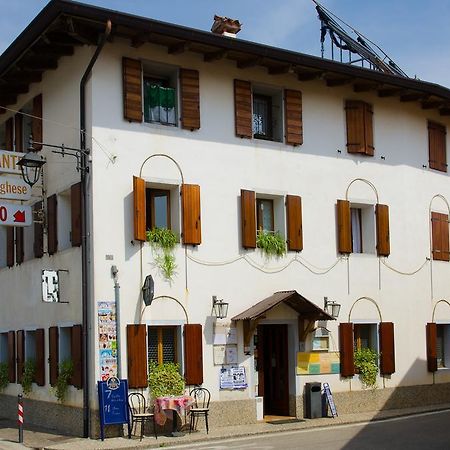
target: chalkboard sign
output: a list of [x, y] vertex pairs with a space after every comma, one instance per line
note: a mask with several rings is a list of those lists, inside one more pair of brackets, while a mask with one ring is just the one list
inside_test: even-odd
[[323, 383], [324, 392], [326, 396], [327, 402], [330, 408], [331, 413], [333, 418], [337, 417], [338, 416], [332, 393], [328, 383]]
[[98, 381], [99, 408], [100, 416], [101, 438], [104, 441], [104, 426], [106, 425], [129, 424], [128, 395], [128, 385], [127, 380], [120, 380], [114, 376], [105, 381]]

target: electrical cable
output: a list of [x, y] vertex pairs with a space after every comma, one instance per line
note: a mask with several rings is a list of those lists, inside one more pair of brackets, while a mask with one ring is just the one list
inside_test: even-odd
[[413, 275], [417, 273], [424, 268], [425, 265], [430, 261], [429, 258], [425, 258], [425, 260], [421, 266], [417, 269], [411, 272], [406, 272], [398, 270], [391, 266], [386, 262], [385, 258], [380, 258], [382, 264], [389, 269], [401, 275], [409, 276]]

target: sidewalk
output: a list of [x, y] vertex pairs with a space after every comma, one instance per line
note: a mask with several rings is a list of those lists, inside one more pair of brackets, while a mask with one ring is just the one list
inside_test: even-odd
[[[262, 422], [257, 424], [223, 427], [210, 430], [209, 435], [202, 427], [199, 432], [178, 437], [159, 435], [157, 440], [153, 437], [146, 437], [140, 442], [138, 437], [133, 437], [130, 441], [126, 438], [109, 438], [104, 441], [69, 437], [34, 429], [24, 431], [24, 446], [17, 444], [18, 433], [14, 423], [0, 420], [0, 450], [32, 448], [37, 449], [60, 450], [74, 450], [85, 449], [92, 450], [123, 449], [134, 449], [168, 447], [176, 445], [210, 441], [236, 437], [241, 437], [267, 433], [307, 429], [380, 420], [396, 417], [418, 414], [426, 412], [450, 409], [450, 404], [440, 405], [374, 412], [346, 414], [335, 418], [306, 419], [298, 422], [275, 424]], [[203, 426], [203, 422], [199, 421], [199, 427]]]

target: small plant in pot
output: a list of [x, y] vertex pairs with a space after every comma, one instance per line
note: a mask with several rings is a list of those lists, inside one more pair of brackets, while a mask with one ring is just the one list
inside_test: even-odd
[[1, 392], [8, 386], [9, 382], [9, 370], [8, 363], [4, 362], [3, 362], [1, 363], [0, 364], [0, 392]]
[[179, 365], [174, 363], [166, 363], [158, 364], [152, 360], [149, 364], [148, 383], [151, 398], [154, 399], [158, 397], [171, 396], [180, 396], [184, 394], [185, 388], [185, 382], [179, 370]]
[[370, 388], [374, 390], [377, 388], [378, 360], [378, 354], [373, 350], [369, 348], [363, 348], [355, 350], [354, 355], [354, 362], [356, 371], [359, 373], [359, 377], [362, 383], [364, 388]]
[[286, 252], [286, 242], [280, 232], [274, 232], [261, 230], [257, 232], [257, 237], [256, 241], [257, 247], [261, 249], [269, 257], [274, 256], [279, 257], [283, 256]]
[[36, 372], [36, 365], [34, 359], [29, 359], [25, 361], [23, 371], [21, 382], [22, 389], [25, 396], [29, 395], [32, 391], [32, 384], [35, 378]]
[[172, 230], [165, 228], [160, 228], [156, 227], [147, 231], [147, 239], [153, 249], [156, 253], [155, 260], [156, 265], [161, 271], [163, 275], [167, 280], [171, 280], [175, 273], [177, 267], [174, 254], [173, 254], [175, 246], [179, 240], [177, 235]]
[[53, 392], [57, 399], [59, 403], [64, 403], [66, 399], [69, 383], [70, 385], [70, 380], [73, 375], [74, 371], [74, 366], [72, 360], [65, 360], [58, 365], [58, 375], [55, 386], [52, 389]]

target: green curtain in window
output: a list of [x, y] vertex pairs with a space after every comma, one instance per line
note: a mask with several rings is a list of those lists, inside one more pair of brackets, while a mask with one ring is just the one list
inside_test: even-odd
[[154, 84], [145, 84], [144, 89], [145, 117], [145, 121], [150, 122], [157, 122], [176, 125], [175, 118], [175, 89], [162, 87]]

